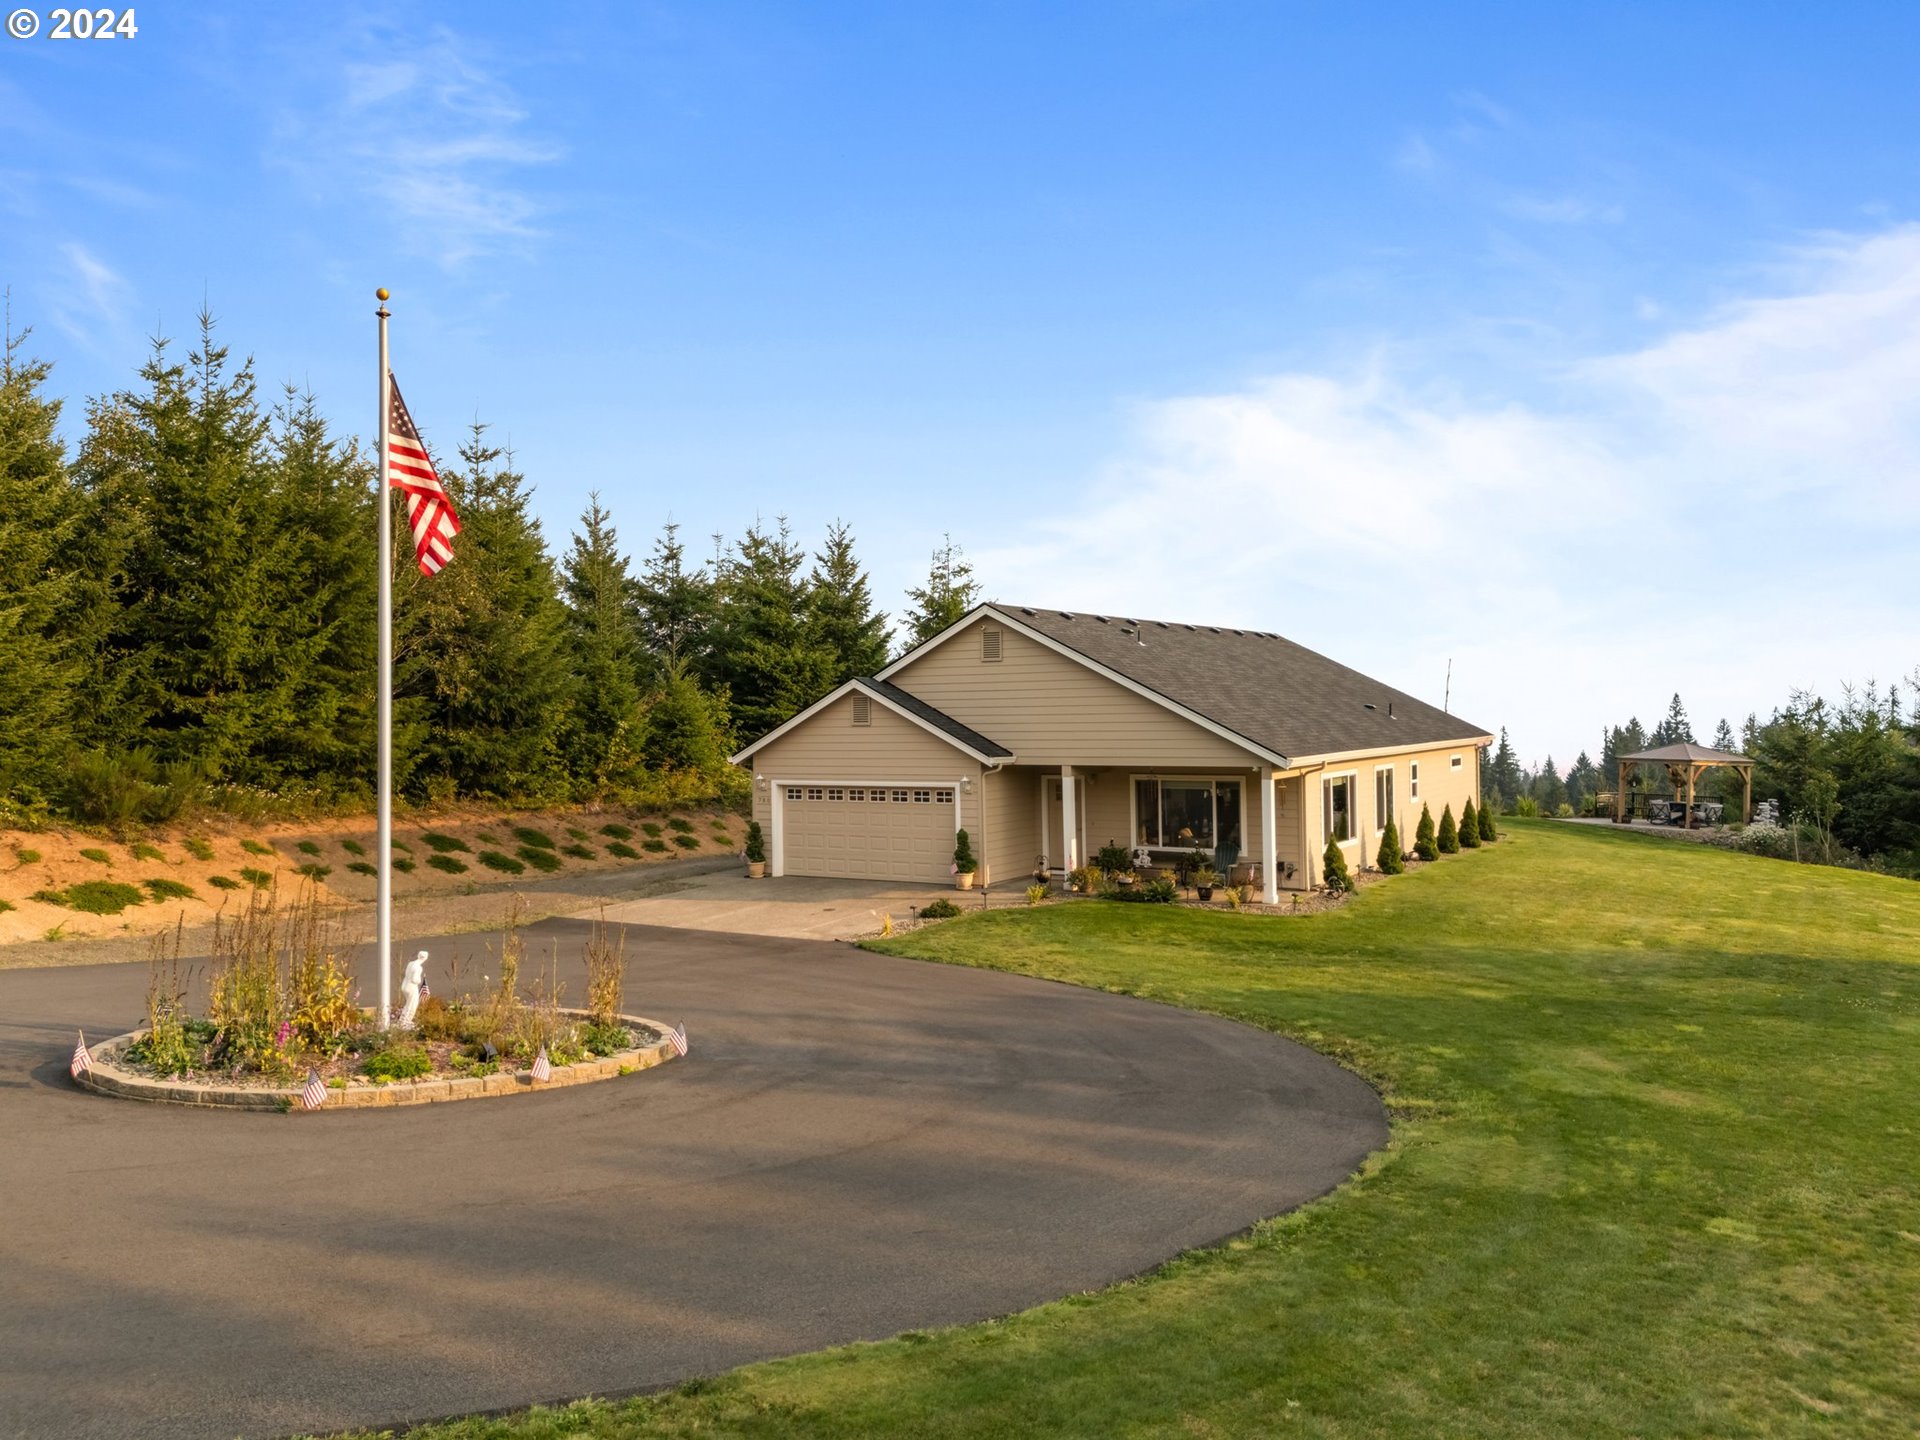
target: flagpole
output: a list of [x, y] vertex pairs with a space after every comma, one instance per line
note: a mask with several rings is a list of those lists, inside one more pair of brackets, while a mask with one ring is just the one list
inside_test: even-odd
[[390, 469], [386, 438], [391, 404], [388, 344], [388, 289], [378, 288], [379, 381], [378, 444], [379, 483], [378, 540], [377, 859], [377, 952], [379, 971], [379, 1029], [388, 1029], [391, 1014], [392, 934], [391, 916], [392, 832], [392, 560]]

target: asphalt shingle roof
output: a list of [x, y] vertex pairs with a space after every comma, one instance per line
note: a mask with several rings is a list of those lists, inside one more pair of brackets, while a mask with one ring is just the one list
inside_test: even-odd
[[982, 755], [997, 759], [1012, 758], [1013, 752], [975, 731], [907, 691], [887, 681], [871, 677], [858, 677], [856, 683], [874, 694], [892, 702]]
[[1288, 760], [1352, 751], [1469, 741], [1490, 732], [1271, 632], [997, 604], [992, 609]]

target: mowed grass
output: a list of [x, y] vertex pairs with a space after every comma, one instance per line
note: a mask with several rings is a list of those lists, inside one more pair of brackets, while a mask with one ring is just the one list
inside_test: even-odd
[[429, 1437], [664, 1436], [1061, 1436], [1556, 1437], [1884, 1436], [1914, 1434], [1920, 1390], [1920, 884], [1746, 857], [1670, 840], [1546, 823], [1515, 823], [1500, 843], [1369, 889], [1340, 912], [1275, 919], [1088, 902], [992, 912], [887, 941], [893, 953], [1044, 976], [1221, 1013], [1301, 1038], [1369, 1075], [1395, 1118], [1391, 1146], [1335, 1196], [1131, 1283], [988, 1323], [756, 1365], [660, 1397], [428, 1428]]

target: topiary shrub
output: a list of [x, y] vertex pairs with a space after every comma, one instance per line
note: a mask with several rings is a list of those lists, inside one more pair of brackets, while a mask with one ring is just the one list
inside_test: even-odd
[[977, 860], [971, 846], [969, 833], [964, 828], [956, 831], [953, 863], [956, 874], [974, 874], [978, 868]]
[[1337, 839], [1330, 837], [1323, 855], [1324, 885], [1330, 893], [1343, 893], [1353, 890], [1353, 880], [1343, 852]]
[[1481, 840], [1491, 843], [1499, 839], [1494, 817], [1493, 806], [1483, 804], [1480, 808], [1478, 818], [1478, 829]]
[[469, 867], [462, 861], [448, 854], [436, 853], [428, 857], [427, 863], [430, 867], [451, 875], [466, 873]]
[[441, 832], [424, 832], [421, 837], [422, 841], [431, 849], [437, 853], [446, 853], [457, 852], [470, 853], [469, 847], [458, 838]]
[[1436, 861], [1439, 853], [1437, 843], [1436, 828], [1428, 806], [1423, 803], [1422, 815], [1417, 827], [1414, 852], [1421, 861]]
[[1397, 825], [1393, 818], [1389, 817], [1376, 858], [1377, 869], [1386, 874], [1395, 875], [1404, 873], [1405, 868]]
[[1437, 849], [1442, 854], [1455, 854], [1459, 852], [1460, 846], [1457, 826], [1452, 813], [1450, 804], [1443, 807], [1443, 815], [1439, 825], [1437, 836]]
[[551, 850], [528, 844], [520, 847], [515, 851], [518, 857], [537, 870], [543, 873], [552, 873], [561, 869], [563, 864], [559, 857]]
[[744, 854], [747, 861], [754, 863], [765, 863], [766, 853], [762, 828], [756, 819], [748, 823]]
[[483, 865], [498, 872], [516, 875], [524, 873], [525, 865], [517, 859], [494, 850], [483, 850], [477, 856], [478, 861]]
[[[631, 846], [619, 840], [613, 840], [606, 846], [607, 852], [620, 859], [635, 860], [641, 858], [640, 853]], [[657, 840], [646, 841], [646, 849], [664, 851], [668, 848], [664, 842]]]
[[962, 912], [959, 907], [950, 900], [943, 898], [932, 901], [918, 912], [921, 919], [940, 919], [958, 917]]
[[1481, 843], [1478, 816], [1473, 802], [1470, 797], [1465, 803], [1458, 831], [1458, 841], [1463, 848], [1478, 848]]
[[1109, 875], [1119, 874], [1132, 869], [1132, 854], [1126, 847], [1111, 842], [1097, 850], [1093, 864]]

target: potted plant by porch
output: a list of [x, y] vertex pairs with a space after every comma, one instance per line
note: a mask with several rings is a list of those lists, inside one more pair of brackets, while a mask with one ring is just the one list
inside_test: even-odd
[[766, 859], [762, 829], [758, 821], [749, 821], [744, 848], [748, 878], [764, 878], [766, 873]]
[[965, 891], [972, 889], [978, 865], [972, 850], [968, 833], [964, 828], [956, 831], [956, 841], [953, 859], [953, 871], [957, 889]]
[[1218, 877], [1212, 866], [1203, 862], [1194, 867], [1191, 874], [1191, 882], [1199, 899], [1204, 902], [1210, 902]]

